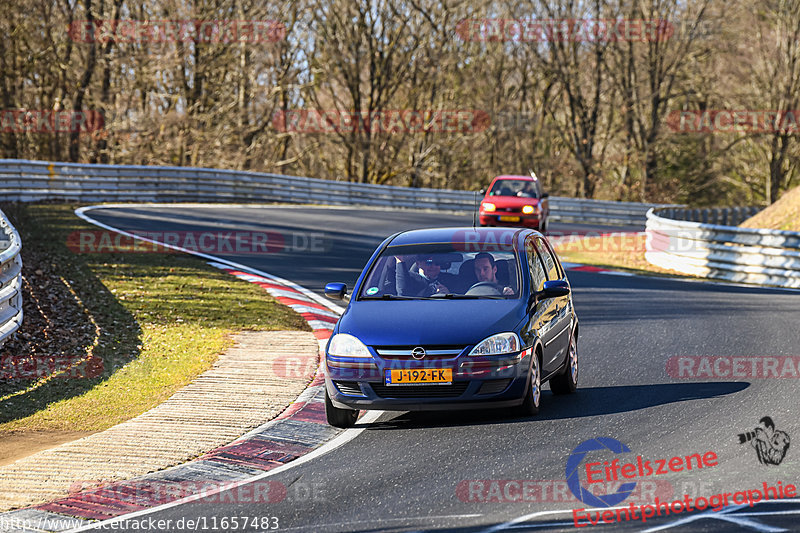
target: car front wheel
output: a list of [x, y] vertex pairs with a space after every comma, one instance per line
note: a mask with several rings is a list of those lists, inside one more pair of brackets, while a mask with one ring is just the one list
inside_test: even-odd
[[563, 374], [553, 377], [550, 381], [550, 387], [552, 392], [558, 395], [574, 393], [577, 389], [578, 375], [578, 360], [577, 341], [574, 331], [570, 338], [569, 351], [565, 368]]
[[532, 364], [530, 384], [527, 390], [524, 400], [520, 407], [520, 414], [524, 416], [532, 416], [538, 414], [539, 410], [541, 394], [541, 373], [538, 355], [534, 352]]
[[350, 428], [354, 426], [359, 414], [359, 410], [349, 409], [343, 409], [334, 406], [330, 398], [326, 387], [325, 394], [325, 409], [327, 421], [331, 426], [341, 428]]

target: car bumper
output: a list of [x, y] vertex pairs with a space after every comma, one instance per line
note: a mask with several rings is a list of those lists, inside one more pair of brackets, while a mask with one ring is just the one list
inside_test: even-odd
[[[520, 226], [538, 229], [544, 220], [544, 217], [537, 215], [505, 214], [490, 215], [486, 214], [479, 214], [479, 223], [484, 226], [499, 226], [520, 227]], [[501, 215], [503, 217], [519, 217], [519, 221], [506, 221], [500, 220]]]
[[364, 410], [383, 410], [406, 411], [466, 409], [477, 408], [509, 407], [522, 404], [528, 383], [529, 357], [521, 357], [518, 363], [492, 366], [483, 365], [466, 369], [459, 365], [460, 371], [454, 372], [452, 385], [412, 385], [406, 386], [385, 384], [384, 371], [376, 366], [356, 370], [326, 366], [325, 386], [332, 402], [336, 407]]

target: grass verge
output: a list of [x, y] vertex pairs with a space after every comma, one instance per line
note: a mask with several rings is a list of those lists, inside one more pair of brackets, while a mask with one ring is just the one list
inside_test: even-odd
[[211, 366], [219, 354], [232, 345], [232, 334], [244, 330], [310, 330], [306, 322], [294, 311], [277, 303], [261, 288], [228, 275], [191, 256], [182, 254], [130, 253], [75, 254], [66, 245], [69, 234], [76, 231], [97, 231], [73, 214], [73, 206], [46, 204], [8, 204], [0, 206], [20, 232], [23, 243], [25, 319], [17, 338], [0, 349], [3, 379], [0, 383], [0, 436], [29, 432], [97, 432], [134, 417], [160, 403]]
[[742, 227], [771, 229], [793, 231], [800, 231], [800, 186], [783, 193], [785, 194], [774, 203], [741, 224]]

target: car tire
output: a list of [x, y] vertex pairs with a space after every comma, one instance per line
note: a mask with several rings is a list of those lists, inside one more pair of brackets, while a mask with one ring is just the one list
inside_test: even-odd
[[519, 411], [522, 416], [533, 416], [539, 413], [541, 394], [541, 369], [538, 355], [534, 352], [531, 370], [531, 377], [523, 402], [519, 407]]
[[553, 377], [550, 381], [550, 387], [552, 392], [557, 395], [561, 395], [574, 393], [577, 389], [578, 375], [578, 358], [577, 341], [574, 331], [570, 337], [569, 350], [563, 373]]
[[346, 429], [354, 426], [357, 420], [360, 411], [353, 409], [344, 409], [335, 407], [332, 403], [326, 387], [325, 394], [325, 411], [328, 424], [334, 427]]

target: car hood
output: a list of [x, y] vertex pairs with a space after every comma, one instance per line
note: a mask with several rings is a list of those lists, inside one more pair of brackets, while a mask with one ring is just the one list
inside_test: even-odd
[[514, 330], [524, 316], [524, 303], [521, 299], [509, 300], [474, 299], [476, 300], [463, 300], [358, 301], [351, 304], [341, 318], [338, 325], [338, 332], [354, 335], [367, 345], [389, 346], [428, 345], [468, 345], [475, 344], [492, 334]]
[[525, 205], [530, 205], [535, 206], [539, 204], [540, 200], [535, 198], [510, 196], [493, 196], [491, 197], [484, 197], [483, 202], [493, 203], [498, 207], [521, 207]]

